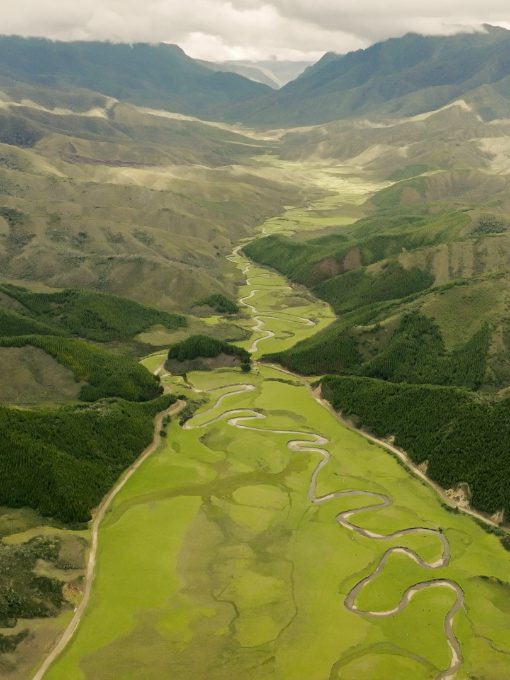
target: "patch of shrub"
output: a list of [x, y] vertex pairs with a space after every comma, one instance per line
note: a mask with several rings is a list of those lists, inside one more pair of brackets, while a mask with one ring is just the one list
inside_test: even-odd
[[168, 358], [182, 362], [198, 358], [213, 358], [223, 354], [238, 357], [242, 363], [251, 364], [251, 354], [246, 350], [226, 342], [203, 335], [194, 335], [179, 343], [172, 346], [169, 351]]
[[197, 302], [194, 306], [207, 306], [213, 309], [220, 314], [235, 314], [239, 312], [239, 306], [234, 301], [219, 293], [215, 293]]

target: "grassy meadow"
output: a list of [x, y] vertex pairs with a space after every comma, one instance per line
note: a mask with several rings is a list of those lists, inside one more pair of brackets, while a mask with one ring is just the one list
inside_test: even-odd
[[[247, 376], [232, 368], [187, 375], [195, 397], [205, 400], [185, 428], [173, 421], [162, 444], [118, 494], [100, 532], [98, 562], [92, 597], [77, 634], [46, 676], [50, 680], [159, 679], [169, 673], [183, 679], [232, 680], [242, 675], [251, 680], [346, 679], [365, 677], [378, 680], [432, 679], [449, 666], [450, 652], [443, 629], [444, 618], [455, 600], [452, 591], [439, 587], [420, 591], [400, 613], [386, 618], [350, 613], [343, 602], [355, 584], [373, 572], [386, 549], [404, 545], [431, 562], [439, 557], [442, 548], [438, 538], [426, 533], [375, 541], [338, 526], [337, 513], [368, 504], [362, 494], [312, 506], [307, 497], [311, 476], [320, 459], [319, 454], [292, 452], [286, 444], [295, 438], [311, 441], [315, 432], [329, 440], [330, 461], [318, 476], [317, 496], [344, 489], [382, 493], [393, 499], [389, 508], [364, 512], [351, 521], [382, 535], [413, 527], [442, 529], [452, 548], [449, 566], [428, 571], [400, 553], [392, 556], [379, 576], [358, 594], [357, 607], [379, 613], [398, 605], [407, 587], [431, 579], [451, 579], [465, 592], [465, 607], [455, 616], [454, 629], [461, 643], [464, 662], [457, 679], [480, 677], [501, 680], [507, 676], [510, 647], [510, 557], [496, 536], [487, 533], [469, 517], [447, 511], [429, 487], [409, 474], [392, 456], [341, 424], [331, 412], [315, 400], [306, 380], [262, 364]], [[258, 267], [248, 271], [250, 283], [241, 293], [241, 299], [254, 290], [264, 290], [246, 301], [262, 312], [268, 307], [277, 320], [263, 319], [277, 336], [260, 343], [265, 351], [295, 342], [295, 337], [281, 337], [283, 333], [309, 335], [318, 329], [294, 323], [297, 315], [327, 322], [329, 311], [321, 303], [286, 306], [297, 294], [279, 277]], [[238, 429], [227, 422], [232, 409], [238, 417], [261, 413], [266, 418], [241, 422], [251, 429]], [[164, 353], [150, 355], [143, 363], [153, 371], [163, 362]], [[182, 392], [182, 378], [163, 377], [169, 388]], [[235, 263], [244, 268], [248, 263], [239, 256]]]
[[[443, 618], [453, 603], [453, 595], [445, 588], [421, 592], [398, 616], [379, 620], [349, 613], [342, 602], [355, 583], [372, 571], [385, 550], [394, 545], [409, 546], [426, 559], [436, 559], [441, 546], [426, 536], [376, 542], [339, 528], [334, 518], [339, 511], [364, 504], [362, 497], [311, 507], [306, 494], [318, 455], [289, 452], [285, 444], [293, 436], [268, 433], [269, 428], [306, 432], [316, 431], [330, 439], [331, 462], [320, 476], [318, 494], [354, 488], [389, 494], [395, 503], [388, 510], [363, 514], [360, 525], [383, 534], [410, 527], [442, 528], [452, 545], [451, 566], [430, 573], [405, 557], [393, 557], [380, 577], [359, 595], [359, 608], [381, 611], [397, 605], [406, 587], [430, 578], [451, 578], [460, 584], [466, 593], [466, 609], [457, 615], [454, 627], [462, 642], [467, 677], [499, 668], [498, 674], [484, 676], [503, 679], [507, 661], [504, 650], [509, 648], [510, 588], [506, 582], [510, 559], [495, 536], [487, 534], [469, 518], [446, 512], [430, 489], [410, 476], [391, 456], [344, 427], [313, 398], [306, 384], [290, 384], [282, 372], [264, 367], [247, 379], [256, 390], [224, 401], [220, 408], [209, 411], [217, 398], [245, 379], [231, 370], [190, 376], [197, 389], [210, 390], [209, 401], [189, 424], [199, 429], [184, 430], [173, 422], [165, 443], [119, 494], [101, 532], [98, 568], [93, 596], [77, 636], [46, 677], [54, 679], [161, 677], [165, 668], [178, 669], [180, 677], [234, 678], [246, 672], [249, 678], [296, 679], [303, 673], [312, 678], [345, 678], [363, 672], [384, 680], [390, 668], [394, 678], [432, 678], [449, 663], [449, 652], [442, 628]], [[238, 431], [221, 419], [208, 426], [209, 421], [230, 409], [257, 409], [268, 418], [253, 425], [260, 431]]]

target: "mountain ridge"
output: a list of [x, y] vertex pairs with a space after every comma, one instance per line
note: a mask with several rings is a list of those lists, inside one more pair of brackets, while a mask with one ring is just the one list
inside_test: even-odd
[[510, 31], [499, 27], [486, 27], [485, 32], [470, 34], [461, 33], [453, 36], [427, 36], [411, 33], [374, 44], [365, 49], [339, 55], [329, 52], [299, 77], [276, 93], [269, 93], [261, 97], [247, 109], [240, 104], [235, 111], [244, 122], [259, 125], [299, 125], [320, 124], [340, 119], [364, 116], [378, 118], [415, 115], [439, 108], [484, 86], [491, 86], [496, 91], [490, 95], [502, 94], [507, 100], [510, 95]]
[[138, 43], [133, 44], [90, 41], [63, 42], [40, 38], [24, 38], [17, 36], [0, 36], [0, 85], [2, 80], [23, 82], [34, 85], [56, 88], [83, 88], [134, 104], [166, 109], [189, 115], [200, 113], [202, 117], [214, 117], [217, 111], [229, 106], [229, 102], [238, 102], [271, 90], [269, 87], [245, 78], [239, 74], [212, 71], [187, 55], [177, 45]]
[[271, 75], [249, 62], [215, 64], [192, 59], [177, 45], [137, 43], [132, 44], [90, 41], [61, 42], [40, 38], [23, 38], [16, 36], [0, 36], [0, 86], [15, 82], [66, 90], [80, 88], [130, 103], [216, 121], [238, 122], [258, 127], [286, 127], [322, 124], [335, 120], [364, 117], [375, 119], [412, 116], [443, 107], [461, 98], [474, 102], [488, 120], [510, 113], [510, 31], [504, 28], [485, 25], [479, 33], [460, 33], [450, 36], [430, 36], [413, 33], [373, 44], [367, 48], [343, 54], [326, 52], [321, 59], [278, 90], [271, 88]]

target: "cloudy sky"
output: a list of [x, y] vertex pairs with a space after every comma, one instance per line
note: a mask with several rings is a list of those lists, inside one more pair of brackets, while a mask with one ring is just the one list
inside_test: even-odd
[[432, 34], [443, 34], [472, 29], [485, 22], [510, 27], [510, 0], [325, 0], [14, 0], [0, 0], [1, 33], [51, 37], [57, 39], [93, 39], [131, 42], [140, 41], [177, 43], [194, 57], [214, 60], [279, 58], [314, 60], [326, 51], [345, 52], [367, 46], [375, 41], [413, 31]]

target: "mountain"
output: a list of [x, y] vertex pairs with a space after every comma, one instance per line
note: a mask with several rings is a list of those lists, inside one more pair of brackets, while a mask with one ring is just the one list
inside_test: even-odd
[[485, 25], [483, 32], [444, 37], [409, 34], [401, 38], [391, 39], [345, 55], [327, 54], [298, 78], [275, 93], [269, 93], [260, 97], [248, 107], [240, 105], [230, 114], [252, 124], [285, 126], [316, 124], [343, 118], [362, 117], [376, 118], [409, 116], [440, 108], [461, 97], [478, 102], [486, 118], [501, 116], [501, 107], [508, 113], [510, 109], [510, 31]]
[[15, 81], [35, 85], [63, 89], [85, 88], [130, 103], [206, 118], [220, 117], [222, 111], [234, 104], [260, 96], [269, 91], [268, 87], [233, 73], [215, 72], [189, 57], [176, 45], [163, 44], [153, 45], [140, 43], [132, 45], [103, 42], [60, 42], [41, 39], [1, 36], [0, 41], [0, 85]]
[[245, 61], [205, 62], [199, 62], [216, 71], [220, 71], [236, 73], [256, 82], [262, 83], [274, 89], [279, 89], [302, 74], [313, 63], [302, 61], [291, 61], [277, 60], [257, 61], [243, 60]]
[[[344, 55], [328, 53], [313, 66], [292, 62], [230, 62], [215, 64], [193, 60], [175, 45], [123, 44], [92, 42], [58, 42], [41, 39], [0, 36], [0, 88], [22, 84], [68, 91], [87, 90], [133, 104], [211, 120], [237, 122], [258, 126], [289, 127], [316, 124], [347, 118], [383, 119], [417, 115], [443, 107], [462, 98], [487, 120], [505, 117], [510, 111], [510, 31], [485, 25], [482, 32], [449, 36], [426, 36], [411, 34]], [[273, 89], [298, 76], [279, 89]]]

